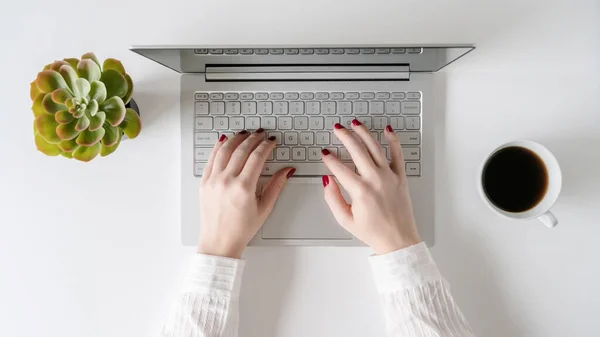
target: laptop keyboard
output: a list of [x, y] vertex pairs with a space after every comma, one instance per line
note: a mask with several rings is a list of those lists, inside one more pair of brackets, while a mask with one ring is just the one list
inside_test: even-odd
[[263, 169], [262, 175], [271, 175], [283, 167], [292, 166], [296, 168], [295, 176], [318, 176], [331, 173], [321, 162], [321, 149], [326, 148], [348, 166], [355, 168], [348, 152], [333, 133], [333, 125], [338, 122], [350, 129], [351, 122], [355, 117], [370, 130], [372, 136], [382, 144], [389, 160], [390, 158], [389, 148], [383, 135], [385, 127], [389, 124], [396, 131], [401, 143], [408, 176], [419, 176], [421, 172], [421, 92], [196, 92], [195, 96], [194, 159], [194, 176], [201, 176], [213, 146], [222, 134], [229, 136], [244, 129], [251, 131], [261, 128], [265, 129], [266, 137], [275, 136], [277, 145]]

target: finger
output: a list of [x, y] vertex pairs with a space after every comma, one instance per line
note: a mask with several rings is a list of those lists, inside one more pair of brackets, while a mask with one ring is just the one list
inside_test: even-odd
[[276, 144], [275, 141], [275, 136], [272, 136], [267, 139], [262, 141], [254, 151], [250, 155], [247, 160], [245, 165], [239, 175], [241, 178], [246, 179], [255, 185], [257, 183], [263, 169], [265, 163], [270, 154], [272, 154], [274, 148]]
[[350, 133], [350, 131], [342, 126], [341, 124], [337, 123], [334, 126], [334, 133], [347, 149], [358, 169], [362, 173], [372, 170], [376, 167], [374, 162], [367, 150], [358, 138]]
[[330, 151], [326, 149], [322, 149], [322, 159], [324, 163], [332, 173], [341, 183], [346, 189], [352, 189], [356, 185], [359, 180], [358, 175], [350, 168], [342, 163], [335, 155], [331, 155]]
[[210, 175], [212, 171], [214, 159], [215, 159], [216, 155], [227, 139], [227, 136], [224, 134], [222, 134], [216, 143], [212, 150], [206, 165], [203, 171], [202, 180], [203, 182], [207, 180]]
[[272, 177], [268, 183], [265, 187], [260, 196], [259, 205], [260, 214], [266, 216], [271, 213], [278, 198], [280, 194], [283, 190], [286, 185], [288, 180], [295, 172], [295, 168], [291, 167], [288, 167], [278, 170]]
[[223, 144], [218, 152], [215, 157], [213, 166], [213, 170], [220, 172], [224, 170], [227, 166], [233, 153], [236, 149], [249, 135], [248, 131], [243, 130], [238, 133], [229, 139]]
[[342, 195], [339, 187], [336, 181], [332, 177], [324, 175], [322, 179], [324, 190], [324, 197], [336, 220], [342, 227], [347, 228], [354, 221], [353, 216], [351, 210], [351, 205], [348, 204]]
[[246, 163], [250, 155], [264, 139], [264, 129], [259, 128], [247, 138], [236, 148], [231, 157], [226, 169], [229, 174], [236, 176], [240, 174]]
[[391, 156], [391, 160], [390, 167], [394, 173], [401, 177], [405, 177], [405, 167], [401, 145], [398, 138], [396, 133], [389, 124], [384, 131], [384, 136], [389, 144], [389, 148]]
[[365, 145], [373, 161], [380, 167], [387, 167], [388, 163], [383, 151], [381, 144], [375, 140], [368, 130], [357, 118], [352, 121], [352, 128]]

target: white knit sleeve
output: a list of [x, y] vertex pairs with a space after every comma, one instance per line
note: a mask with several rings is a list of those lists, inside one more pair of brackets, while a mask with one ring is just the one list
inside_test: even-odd
[[239, 293], [245, 261], [221, 257], [198, 254], [192, 260], [189, 275], [185, 282], [181, 296], [168, 317], [162, 332], [161, 337], [237, 337], [239, 321]]
[[419, 244], [384, 255], [369, 257], [375, 281], [381, 299], [389, 336], [416, 337], [460, 337], [473, 336], [472, 330], [450, 294], [449, 285], [442, 277], [425, 243]]

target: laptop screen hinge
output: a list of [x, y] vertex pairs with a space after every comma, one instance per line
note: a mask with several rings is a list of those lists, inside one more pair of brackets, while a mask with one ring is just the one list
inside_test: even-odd
[[368, 80], [410, 80], [409, 66], [405, 65], [382, 66], [358, 65], [311, 65], [301, 66], [296, 65], [292, 66], [207, 66], [205, 75], [207, 81], [329, 81]]

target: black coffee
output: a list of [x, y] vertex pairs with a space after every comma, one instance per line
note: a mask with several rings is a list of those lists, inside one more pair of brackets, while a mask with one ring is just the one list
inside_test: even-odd
[[508, 147], [499, 151], [489, 159], [483, 170], [482, 182], [485, 193], [491, 202], [497, 207], [505, 211], [512, 212], [524, 212], [536, 206], [543, 198], [546, 193], [548, 186], [548, 175], [547, 170], [543, 162], [539, 156], [530, 150], [522, 147]]

